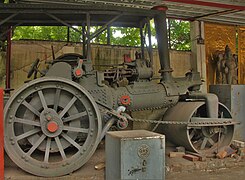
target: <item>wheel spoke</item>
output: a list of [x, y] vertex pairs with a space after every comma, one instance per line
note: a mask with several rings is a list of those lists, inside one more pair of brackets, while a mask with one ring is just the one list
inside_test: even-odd
[[216, 143], [211, 139], [213, 138], [209, 138], [208, 141], [212, 146]]
[[46, 101], [43, 94], [42, 90], [41, 90], [37, 92], [39, 93], [38, 94], [40, 98], [43, 108], [46, 109], [48, 108], [46, 102]]
[[27, 155], [29, 155], [30, 156], [37, 148], [43, 141], [46, 137], [47, 136], [43, 134], [32, 147], [27, 153]]
[[78, 128], [69, 126], [64, 126], [63, 129], [64, 130], [75, 132], [88, 133], [89, 131], [89, 129], [82, 128]]
[[48, 163], [50, 150], [51, 142], [51, 138], [47, 138], [46, 148], [45, 153], [44, 162]]
[[63, 122], [66, 122], [78, 119], [79, 118], [87, 115], [86, 111], [73, 115], [72, 115], [68, 117], [63, 119]]
[[14, 121], [15, 122], [23, 124], [31, 125], [32, 126], [36, 126], [40, 127], [41, 126], [40, 122], [33, 121], [25, 119], [19, 118], [16, 117]]
[[71, 138], [67, 135], [63, 133], [61, 134], [64, 139], [65, 139], [71, 144], [79, 150], [81, 149], [81, 146], [77, 143]]
[[61, 90], [60, 89], [56, 89], [56, 92], [54, 100], [54, 110], [57, 112], [59, 102]]
[[71, 100], [66, 106], [63, 110], [59, 115], [60, 118], [62, 118], [69, 109], [70, 109], [77, 99], [75, 96], [71, 99]]
[[33, 129], [27, 132], [16, 137], [17, 142], [18, 141], [25, 138], [33, 135], [41, 131], [41, 129], [36, 128], [34, 129]]
[[25, 100], [22, 104], [26, 107], [32, 112], [39, 117], [40, 117], [40, 112], [38, 111], [31, 105], [26, 101]]
[[60, 141], [59, 137], [55, 137], [55, 141], [57, 145], [61, 155], [64, 161], [66, 158], [66, 156], [64, 150]]
[[190, 140], [194, 137], [195, 133], [195, 130], [193, 129], [189, 136]]
[[201, 148], [199, 149], [203, 150], [206, 146], [208, 139], [209, 138], [205, 137], [201, 145]]

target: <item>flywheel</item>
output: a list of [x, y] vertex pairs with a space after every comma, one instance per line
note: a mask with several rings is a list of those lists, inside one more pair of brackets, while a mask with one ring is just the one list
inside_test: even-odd
[[5, 107], [4, 113], [5, 143], [5, 149], [8, 155], [19, 167], [28, 172], [37, 176], [52, 177], [60, 176], [68, 174], [76, 170], [88, 161], [95, 151], [98, 144], [102, 126], [101, 121], [101, 117], [99, 109], [92, 96], [80, 85], [70, 80], [56, 77], [45, 77], [34, 80], [24, 85], [11, 96]]

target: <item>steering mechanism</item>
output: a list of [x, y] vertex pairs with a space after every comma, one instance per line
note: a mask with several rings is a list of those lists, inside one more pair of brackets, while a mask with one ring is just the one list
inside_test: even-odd
[[39, 71], [38, 67], [39, 67], [40, 60], [38, 57], [33, 63], [29, 71], [28, 72], [27, 78], [30, 78], [34, 73], [34, 79], [38, 78], [37, 77], [37, 73], [39, 72], [42, 76], [43, 74], [43, 73]]

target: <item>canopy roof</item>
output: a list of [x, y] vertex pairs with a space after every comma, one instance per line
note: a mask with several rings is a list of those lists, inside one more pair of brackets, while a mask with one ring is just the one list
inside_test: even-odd
[[0, 24], [16, 26], [19, 25], [64, 25], [68, 24], [68, 26], [75, 25], [81, 25], [86, 24], [89, 18], [90, 25], [97, 25], [101, 26], [107, 24], [112, 26], [116, 26], [139, 27], [145, 23], [147, 17], [152, 18], [159, 11], [133, 8], [120, 7], [116, 6], [104, 5], [97, 6], [87, 5], [77, 5], [51, 4], [49, 5], [41, 3], [43, 4], [0, 4]]
[[141, 8], [149, 9], [155, 6], [162, 5], [168, 7], [167, 16], [171, 18], [181, 19], [188, 20], [201, 20], [211, 22], [216, 22], [230, 24], [241, 25], [245, 25], [245, 1], [243, 0], [182, 0], [57, 0], [53, 1], [47, 0], [15, 0], [16, 3], [23, 4], [39, 4], [48, 5], [52, 4], [61, 5], [61, 4], [66, 5], [79, 5], [89, 4], [93, 6], [93, 7], [97, 6], [106, 5], [114, 5], [122, 7], [126, 7]]

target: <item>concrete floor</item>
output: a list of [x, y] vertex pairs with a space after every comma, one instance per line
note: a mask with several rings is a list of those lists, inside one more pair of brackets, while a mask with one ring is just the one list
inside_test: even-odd
[[[166, 180], [198, 180], [234, 180], [245, 180], [245, 160], [238, 162], [232, 158], [227, 158], [222, 160], [216, 159], [208, 159], [204, 162], [197, 161], [193, 162], [186, 160], [182, 158], [170, 158], [166, 157]], [[52, 178], [47, 178], [37, 177], [32, 175], [25, 172], [19, 168], [7, 157], [5, 159], [5, 180], [42, 180], [46, 179], [55, 180], [91, 180], [103, 180], [105, 175], [104, 169], [100, 170], [95, 170], [94, 166], [99, 163], [105, 162], [105, 157], [104, 146], [99, 146], [96, 152], [92, 157], [83, 167], [67, 176]]]

